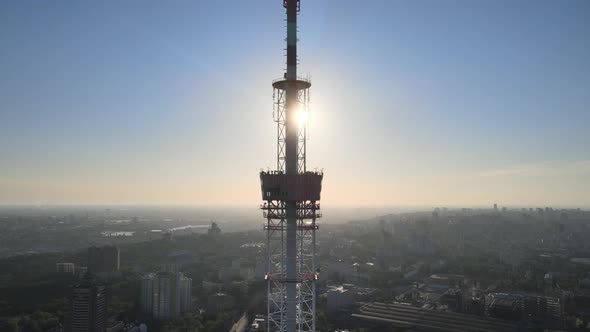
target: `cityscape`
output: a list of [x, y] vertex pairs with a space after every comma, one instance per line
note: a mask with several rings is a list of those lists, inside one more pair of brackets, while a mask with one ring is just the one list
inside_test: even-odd
[[8, 49], [0, 58], [0, 140], [0, 332], [399, 332], [590, 331], [590, 131], [586, 129], [590, 116], [590, 3], [584, 0], [497, 2], [376, 0], [365, 3], [312, 0], [123, 2], [107, 1], [94, 3], [11, 1], [0, 4], [0, 42]]
[[[589, 211], [578, 209], [503, 207], [493, 204], [486, 208], [453, 208], [439, 207], [426, 211], [386, 214], [363, 219], [322, 224], [317, 236], [316, 331], [453, 330], [459, 331], [584, 330], [587, 326], [590, 307], [590, 242]], [[3, 249], [2, 270], [2, 330], [45, 331], [140, 331], [145, 329], [164, 331], [266, 331], [266, 237], [259, 222], [247, 226], [224, 222], [167, 218], [160, 213], [151, 215], [148, 209], [94, 210], [80, 214], [56, 214], [67, 210], [43, 210], [46, 217], [36, 216], [38, 209], [5, 209], [3, 213], [16, 221], [3, 223], [2, 235], [17, 234], [23, 238], [35, 238], [40, 244], [35, 253]], [[55, 240], [50, 234], [59, 234], [64, 227], [88, 235], [88, 248], [68, 239], [79, 236], [73, 232]], [[91, 228], [79, 227], [109, 215], [112, 219]], [[198, 224], [203, 227], [179, 228], [179, 223]]]

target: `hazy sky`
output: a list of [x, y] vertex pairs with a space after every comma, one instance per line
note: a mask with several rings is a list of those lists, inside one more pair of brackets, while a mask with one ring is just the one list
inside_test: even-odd
[[[300, 21], [300, 73], [312, 75], [312, 109], [308, 164], [325, 169], [323, 203], [335, 205], [491, 205], [590, 206], [590, 1], [483, 1], [303, 0]], [[259, 169], [275, 166], [276, 132], [272, 117], [272, 79], [282, 76], [284, 65], [284, 11], [280, 0], [188, 1], [40, 1], [0, 0], [0, 203], [167, 204], [258, 204], [260, 200]]]

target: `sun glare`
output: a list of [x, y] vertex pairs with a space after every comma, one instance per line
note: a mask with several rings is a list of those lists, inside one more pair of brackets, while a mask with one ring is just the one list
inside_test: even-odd
[[297, 121], [299, 125], [303, 125], [307, 124], [308, 120], [308, 112], [304, 110], [299, 110], [297, 113]]

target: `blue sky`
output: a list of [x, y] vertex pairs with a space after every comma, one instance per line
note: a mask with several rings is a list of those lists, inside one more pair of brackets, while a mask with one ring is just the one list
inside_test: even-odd
[[[300, 74], [312, 76], [312, 109], [308, 164], [325, 169], [323, 202], [335, 205], [503, 205], [532, 205], [590, 206], [590, 148], [590, 1], [321, 1], [303, 0], [300, 18]], [[260, 199], [257, 173], [260, 168], [273, 167], [276, 140], [272, 117], [272, 79], [282, 76], [284, 65], [284, 11], [279, 0], [227, 1], [178, 1], [1, 1], [0, 8], [0, 203], [67, 204], [257, 204]]]

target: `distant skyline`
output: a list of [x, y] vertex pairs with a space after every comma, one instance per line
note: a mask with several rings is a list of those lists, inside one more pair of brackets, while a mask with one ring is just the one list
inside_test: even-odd
[[[541, 206], [590, 207], [590, 1], [470, 1], [466, 0], [370, 1], [302, 0], [300, 19], [300, 74], [311, 74], [311, 130], [308, 153], [310, 164], [324, 169], [323, 205], [378, 206]], [[285, 26], [284, 11], [279, 0], [229, 1], [10, 1], [0, 3], [0, 204], [94, 204], [255, 205], [261, 201], [258, 170], [275, 167], [276, 129], [272, 119], [272, 80], [283, 75]]]

